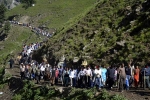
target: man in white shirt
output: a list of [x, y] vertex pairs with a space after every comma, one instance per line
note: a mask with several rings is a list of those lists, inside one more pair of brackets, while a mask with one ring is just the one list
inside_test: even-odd
[[101, 89], [101, 68], [100, 70], [99, 66], [97, 66], [94, 73], [95, 73], [95, 85], [98, 85], [98, 88]]
[[73, 83], [75, 71], [74, 71], [72, 67], [69, 73], [70, 81], [70, 85], [73, 86]]
[[83, 88], [85, 85], [85, 79], [84, 81], [85, 76], [85, 72], [83, 68], [84, 67], [82, 67], [78, 74], [78, 83], [79, 87]]
[[92, 73], [90, 66], [89, 65], [85, 71], [85, 84], [87, 88], [90, 87], [91, 87], [91, 83]]

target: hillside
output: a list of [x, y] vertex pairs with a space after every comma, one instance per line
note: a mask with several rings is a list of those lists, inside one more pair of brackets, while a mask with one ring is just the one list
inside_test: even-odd
[[20, 0], [0, 0], [0, 4], [3, 4], [7, 7], [5, 8], [12, 9], [18, 5], [20, 4]]
[[36, 57], [40, 55], [41, 57], [45, 54], [49, 56], [46, 57], [52, 56], [57, 59], [58, 59], [64, 54], [67, 60], [72, 59], [75, 57], [83, 58], [88, 60], [88, 63], [105, 64], [112, 62], [128, 61], [132, 59], [136, 62], [143, 65], [144, 64], [149, 60], [150, 53], [149, 48], [150, 50], [150, 39], [149, 41], [150, 33], [150, 27], [149, 29], [150, 23], [150, 1], [139, 0], [139, 1], [133, 0], [127, 1], [129, 0], [104, 0], [97, 3], [84, 15], [84, 14], [80, 15], [78, 22], [77, 20], [73, 25], [73, 22], [71, 26], [65, 27], [59, 32], [51, 39], [49, 40], [47, 44], [42, 47], [42, 49], [37, 52], [36, 53]]
[[18, 14], [18, 20], [23, 17], [26, 16], [30, 17], [29, 18], [29, 23], [33, 24], [32, 25], [37, 27], [40, 26], [44, 25], [49, 28], [54, 28], [58, 30], [62, 28], [63, 26], [67, 24], [68, 26], [68, 21], [82, 13], [96, 2], [96, 0], [85, 0], [87, 1], [81, 0], [36, 0], [36, 3], [34, 7], [30, 7], [27, 9], [24, 8], [22, 4], [21, 4], [13, 9], [8, 11], [6, 14], [7, 18], [10, 18], [12, 16], [17, 16]]
[[[50, 32], [51, 32], [55, 29], [58, 31], [64, 27], [62, 26], [69, 25], [71, 21], [71, 20], [75, 18], [80, 14], [81, 14], [91, 7], [96, 1], [97, 0], [86, 0], [86, 3], [85, 1], [73, 0], [36, 0], [36, 3], [34, 7], [30, 7], [27, 9], [26, 10], [23, 6], [23, 4], [21, 4], [16, 7], [12, 9], [7, 10], [6, 15], [6, 20], [14, 20], [18, 21], [22, 23], [27, 23], [25, 24], [31, 23], [29, 24], [35, 27], [43, 27]], [[8, 38], [6, 41], [0, 41], [1, 50], [0, 51], [1, 55], [0, 56], [0, 62], [1, 64], [5, 63], [2, 61], [8, 60], [11, 55], [16, 55], [16, 53], [20, 52], [24, 41], [26, 40], [30, 40], [26, 42], [29, 43], [39, 41], [41, 41], [41, 39], [33, 33], [27, 28], [25, 28], [17, 26], [13, 27], [12, 25], [10, 32], [8, 34], [7, 32]], [[6, 5], [11, 3], [13, 1], [9, 0], [2, 0], [1, 2], [0, 0], [0, 4], [3, 3]], [[27, 38], [32, 37], [32, 40], [31, 40]], [[15, 2], [19, 0], [13, 0]], [[2, 28], [0, 29], [1, 31], [2, 29]]]
[[22, 50], [22, 48], [24, 44], [29, 44], [35, 42], [41, 42], [42, 40], [42, 39], [38, 37], [40, 36], [38, 36], [30, 30], [28, 28], [15, 25], [11, 25], [11, 30], [6, 34], [7, 36], [4, 40], [0, 41], [0, 62], [1, 66], [5, 65], [5, 63], [7, 64], [8, 59], [12, 56], [17, 56], [19, 52], [20, 53]]

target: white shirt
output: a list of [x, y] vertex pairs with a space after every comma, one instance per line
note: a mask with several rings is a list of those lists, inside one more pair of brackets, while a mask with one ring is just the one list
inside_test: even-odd
[[75, 71], [74, 70], [70, 70], [69, 78], [70, 76], [70, 78], [74, 78], [75, 76]]
[[84, 71], [81, 70], [78, 74], [79, 79], [81, 77], [79, 76], [84, 76], [85, 75], [85, 71], [83, 70]]
[[40, 70], [43, 71], [45, 71], [45, 67], [43, 66], [41, 66]]
[[23, 65], [24, 66], [20, 66], [20, 71], [23, 72], [25, 71], [25, 66]]
[[99, 69], [95, 69], [94, 73], [98, 76], [96, 77], [100, 77], [101, 75], [101, 69], [97, 70]]
[[86, 71], [86, 75], [91, 76], [92, 76], [92, 72], [91, 69], [87, 69]]

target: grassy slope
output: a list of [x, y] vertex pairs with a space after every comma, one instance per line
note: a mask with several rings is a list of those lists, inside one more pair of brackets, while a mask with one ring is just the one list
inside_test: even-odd
[[[27, 9], [26, 9], [22, 7], [24, 5], [20, 5], [11, 10], [7, 11], [6, 14], [7, 18], [14, 15], [28, 16], [30, 17], [30, 21], [34, 21], [31, 23], [37, 26], [42, 24], [46, 24], [49, 28], [53, 28], [60, 29], [67, 25], [72, 24], [72, 22], [71, 20], [75, 18], [80, 14], [81, 14], [94, 4], [96, 0], [88, 0], [84, 1], [76, 0], [36, 0], [36, 3], [34, 7], [30, 7]], [[20, 52], [22, 45], [22, 43], [32, 35], [32, 40], [28, 41], [29, 43], [37, 41], [36, 38], [36, 36], [30, 32], [31, 31], [25, 28], [16, 27], [12, 27], [12, 28], [8, 34], [9, 34], [8, 39], [5, 41], [0, 43], [0, 45], [4, 46], [5, 47], [4, 49], [0, 51], [0, 61], [1, 63], [6, 59], [9, 54], [15, 54], [16, 52]], [[41, 16], [38, 16], [39, 15]]]
[[13, 56], [19, 52], [21, 52], [23, 44], [25, 43], [27, 44], [39, 41], [41, 41], [41, 40], [35, 33], [31, 32], [28, 28], [24, 28], [19, 26], [12, 26], [10, 31], [9, 31], [7, 39], [4, 41], [0, 42], [0, 46], [4, 46], [5, 48], [1, 50], [0, 51], [0, 63], [3, 64], [4, 62], [4, 60], [8, 60], [7, 57], [10, 58], [8, 57]]
[[[138, 63], [144, 64], [145, 61], [147, 61], [150, 53], [149, 51], [150, 47], [149, 40], [150, 34], [149, 28], [150, 24], [148, 22], [150, 21], [149, 14], [150, 16], [148, 2], [144, 3], [144, 0], [139, 0], [142, 2], [136, 2], [136, 0], [131, 0], [130, 2], [127, 0], [119, 1], [121, 0], [109, 0], [107, 1], [98, 3], [95, 7], [95, 8], [91, 10], [86, 14], [84, 18], [82, 18], [76, 23], [66, 30], [66, 29], [63, 30], [52, 39], [40, 50], [39, 49], [40, 54], [44, 53], [48, 53], [53, 55], [57, 58], [58, 58], [63, 55], [64, 53], [67, 58], [72, 58], [75, 56], [81, 57], [82, 56], [88, 56], [92, 57], [88, 60], [92, 62], [100, 62], [96, 60], [98, 59], [104, 63], [112, 62], [127, 61], [130, 59], [135, 59], [133, 60], [140, 62]], [[118, 42], [121, 43], [121, 41], [125, 41], [125, 45], [119, 45]], [[142, 6], [142, 8], [138, 13], [137, 9], [141, 6]], [[131, 9], [127, 10], [127, 6], [131, 7]], [[115, 49], [118, 52], [114, 52]]]
[[[27, 9], [22, 8], [22, 5], [20, 5], [17, 7], [7, 12], [7, 16], [11, 16], [17, 14], [25, 15], [30, 16], [32, 21], [34, 20], [34, 22], [33, 23], [37, 25], [37, 26], [42, 24], [46, 24], [49, 28], [57, 28], [55, 29], [61, 28], [65, 25], [64, 24], [72, 18], [78, 15], [79, 14], [83, 13], [87, 8], [94, 4], [96, 0], [36, 0], [37, 3], [36, 3], [34, 7], [31, 7]], [[38, 16], [38, 14], [41, 14], [41, 16]]]

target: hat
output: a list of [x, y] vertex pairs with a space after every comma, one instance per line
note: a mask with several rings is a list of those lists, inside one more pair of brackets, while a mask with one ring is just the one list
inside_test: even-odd
[[80, 65], [87, 66], [87, 61], [82, 61], [82, 64]]

